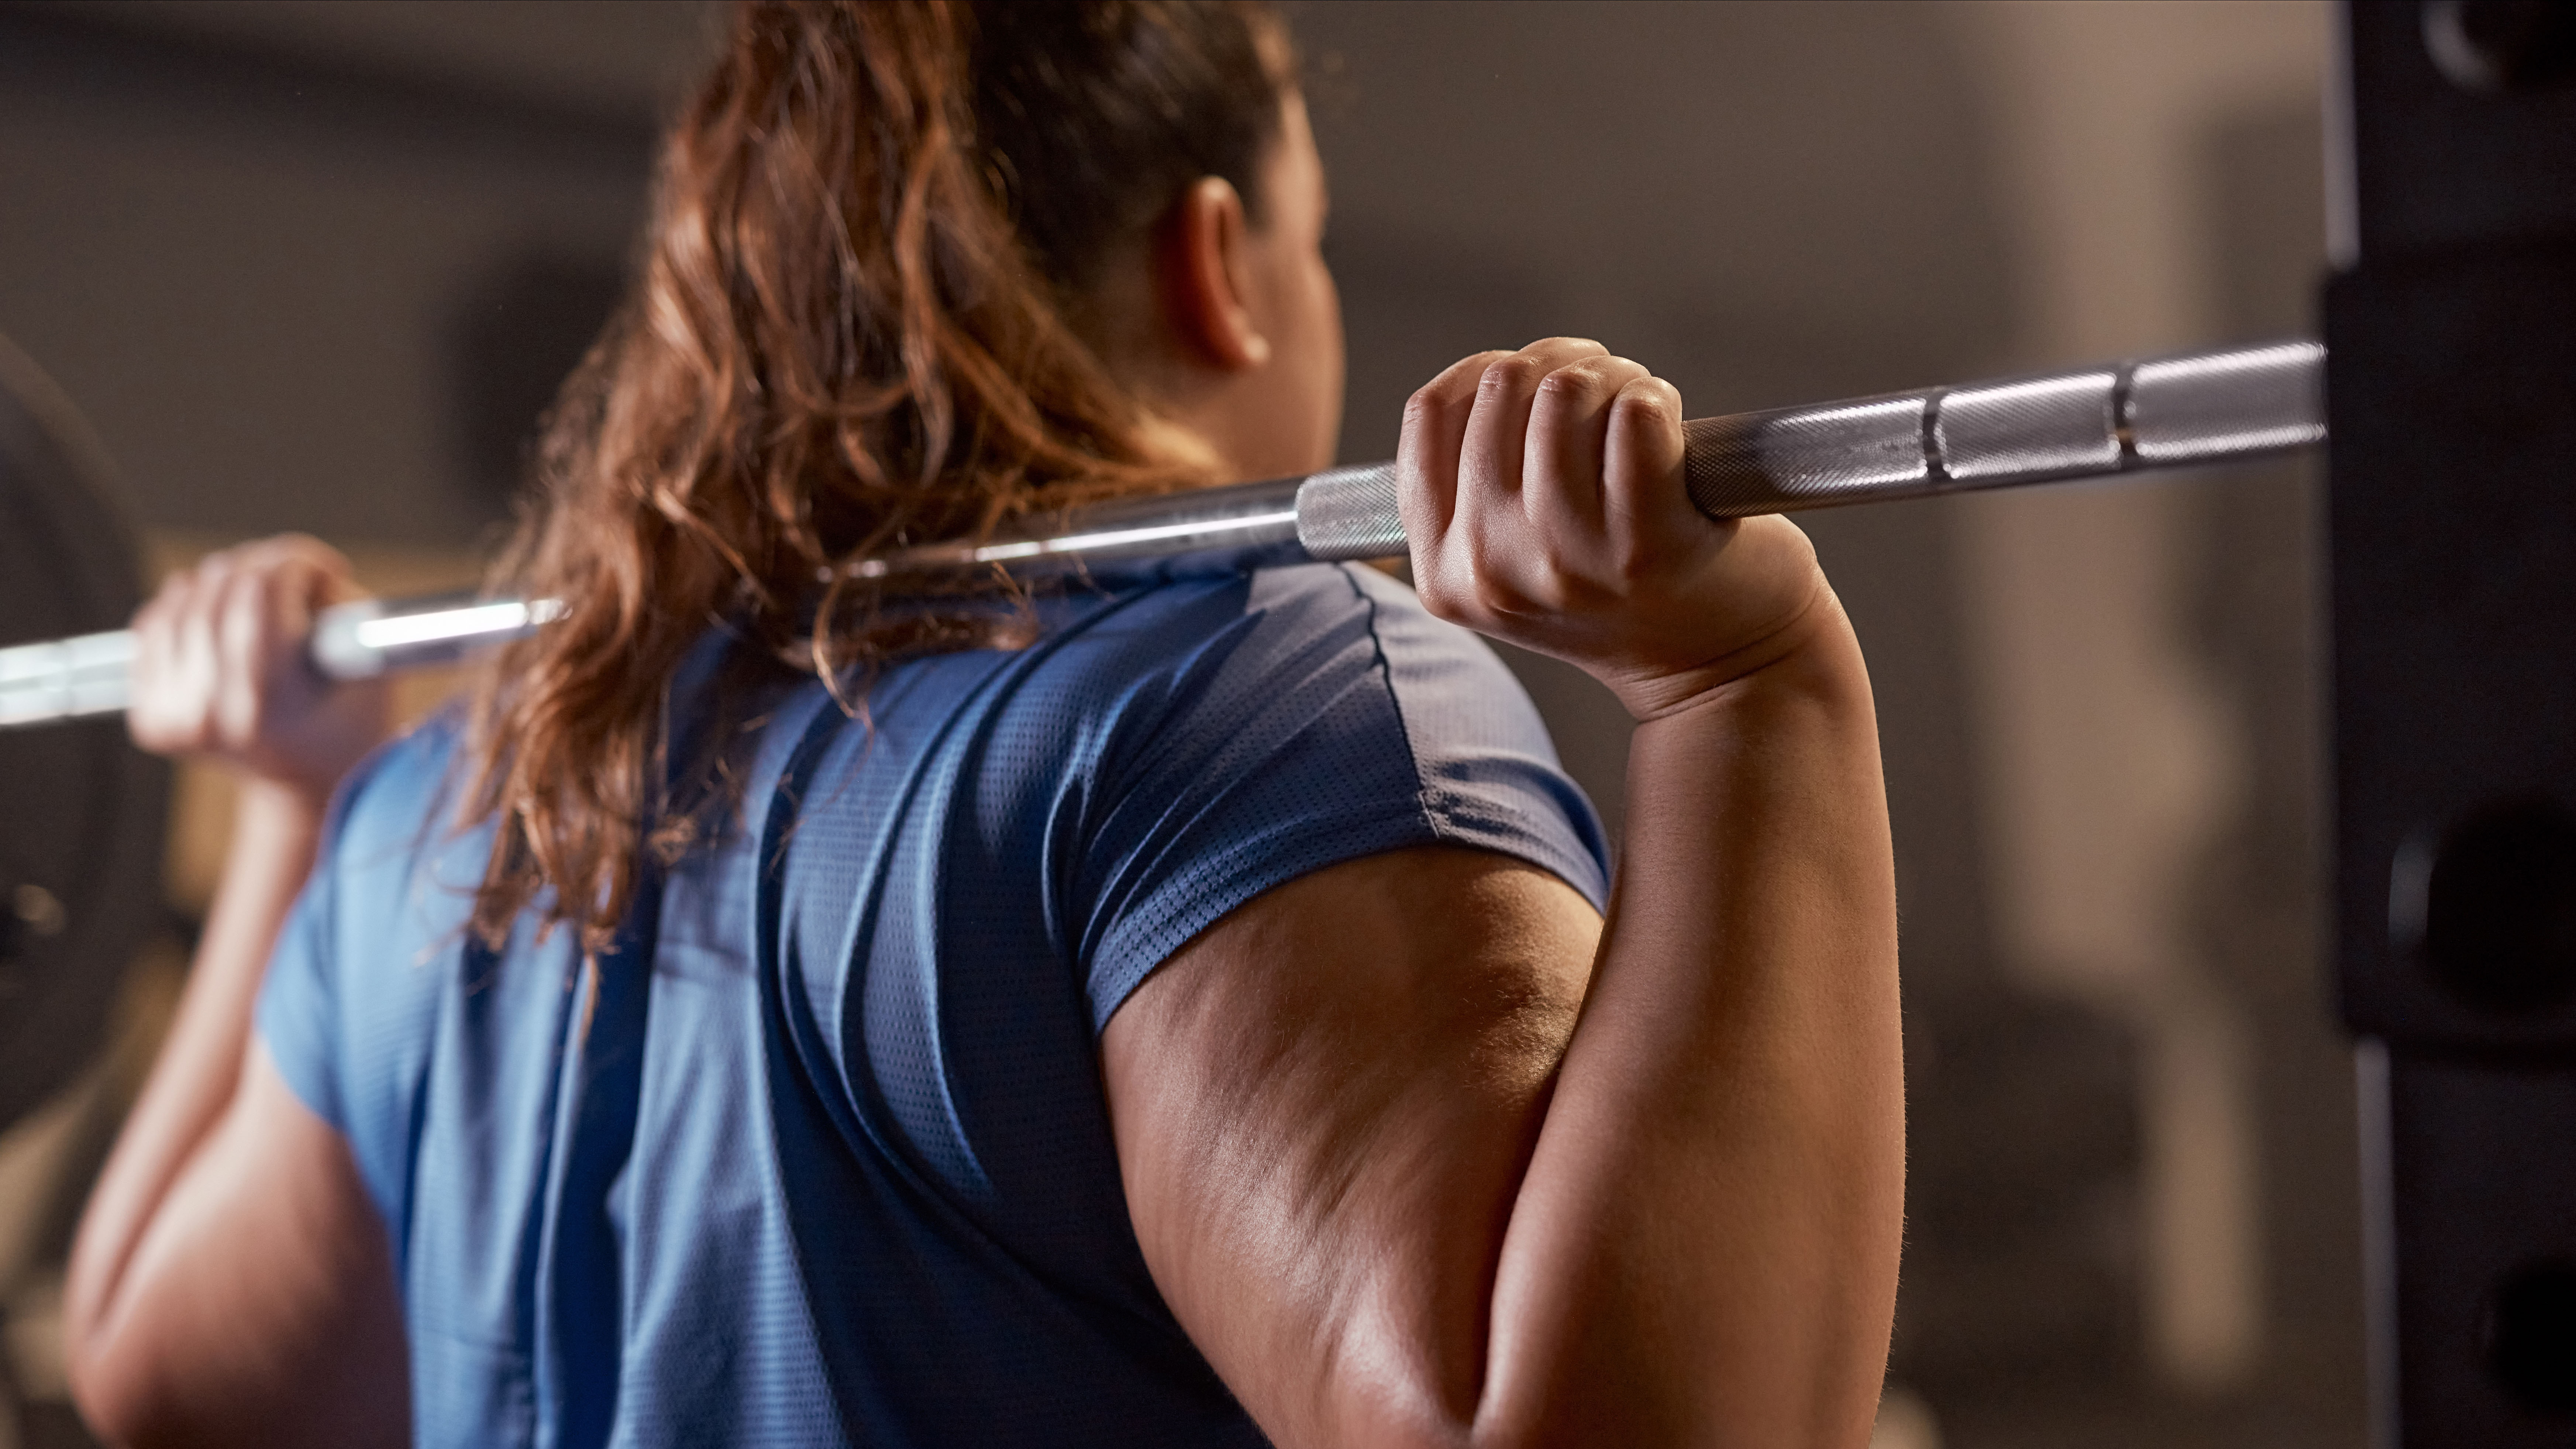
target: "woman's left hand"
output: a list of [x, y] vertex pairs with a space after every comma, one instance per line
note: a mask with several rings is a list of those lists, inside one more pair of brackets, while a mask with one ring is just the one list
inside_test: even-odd
[[1409, 402], [1397, 467], [1417, 592], [1434, 615], [1574, 664], [1603, 681], [1641, 722], [1677, 713], [1805, 646], [1859, 660], [1807, 538], [1783, 517], [1711, 521], [1692, 506], [1685, 488], [1682, 406], [1673, 386], [1589, 340], [1551, 337], [1514, 352], [1486, 352], [1461, 360], [1418, 391]]

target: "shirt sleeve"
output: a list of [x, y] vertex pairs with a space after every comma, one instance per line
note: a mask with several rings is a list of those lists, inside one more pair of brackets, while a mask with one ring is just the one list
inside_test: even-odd
[[[351, 771], [333, 796], [312, 870], [278, 937], [255, 1009], [254, 1028], [290, 1089], [315, 1113], [354, 1141], [362, 1136], [370, 1093], [347, 1069], [353, 1028], [378, 1019], [391, 1020], [397, 1038], [416, 1025], [403, 1009], [416, 1003], [426, 979], [374, 980], [363, 993], [343, 993], [354, 966], [379, 964], [402, 943], [440, 938], [407, 916], [416, 847], [431, 838], [421, 824], [434, 806], [455, 732], [452, 717], [442, 714], [374, 752]], [[385, 1032], [377, 1031], [375, 1044], [382, 1058]]]
[[1118, 745], [1107, 753], [1071, 899], [1095, 1032], [1155, 967], [1228, 911], [1289, 880], [1348, 859], [1410, 846], [1452, 844], [1494, 851], [1551, 871], [1602, 908], [1609, 889], [1607, 851], [1594, 809], [1562, 767], [1528, 695], [1481, 639], [1429, 616], [1409, 590], [1370, 569], [1347, 566], [1283, 569], [1254, 576], [1239, 620], [1175, 653], [1154, 688], [1133, 690]]

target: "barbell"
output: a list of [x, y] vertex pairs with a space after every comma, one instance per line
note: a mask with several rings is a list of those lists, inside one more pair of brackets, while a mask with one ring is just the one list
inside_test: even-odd
[[[2283, 340], [1685, 422], [1685, 491], [1703, 514], [1721, 519], [2247, 460], [2324, 443], [2323, 346]], [[1000, 568], [1023, 578], [1224, 572], [1299, 562], [1377, 559], [1405, 552], [1392, 462], [1335, 467], [1311, 475], [1098, 505], [997, 537], [914, 546], [846, 565], [852, 576], [891, 580]], [[343, 681], [447, 663], [539, 628], [563, 612], [559, 601], [448, 597], [361, 601], [323, 611], [308, 650], [316, 671]], [[117, 630], [0, 649], [0, 728], [121, 712], [135, 643], [129, 631]]]

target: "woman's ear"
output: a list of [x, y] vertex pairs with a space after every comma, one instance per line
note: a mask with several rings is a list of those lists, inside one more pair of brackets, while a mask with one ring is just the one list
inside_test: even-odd
[[1193, 361], [1229, 373], [1255, 369], [1269, 362], [1272, 347], [1252, 311], [1250, 237], [1242, 203], [1234, 187], [1222, 177], [1202, 177], [1184, 191], [1155, 248], [1156, 287], [1165, 320], [1176, 342]]

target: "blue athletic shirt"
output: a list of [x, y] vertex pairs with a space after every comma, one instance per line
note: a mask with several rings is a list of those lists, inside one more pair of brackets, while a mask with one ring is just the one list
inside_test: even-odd
[[258, 1010], [258, 1034], [298, 1097], [345, 1135], [390, 1236], [408, 1333], [415, 1445], [1117, 1445], [1255, 1445], [1264, 1441], [1158, 1297], [1129, 1224], [1099, 1073], [1096, 1035], [1142, 978], [1231, 908], [1321, 866], [1400, 847], [1447, 843], [1501, 852], [1551, 871], [1601, 905], [1608, 882], [1601, 830], [1523, 692], [1481, 640], [1429, 617], [1407, 589], [1366, 568], [1318, 565], [1071, 593], [1042, 603], [1034, 646], [923, 657], [886, 668], [853, 719], [810, 682], [767, 716], [733, 828], [651, 881], [614, 948], [586, 966], [569, 932], [521, 927], [495, 952], [465, 927], [491, 836], [449, 826], [453, 723], [435, 722], [376, 755], [342, 790], [322, 858], [278, 946]]

